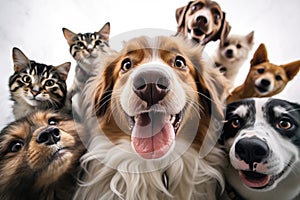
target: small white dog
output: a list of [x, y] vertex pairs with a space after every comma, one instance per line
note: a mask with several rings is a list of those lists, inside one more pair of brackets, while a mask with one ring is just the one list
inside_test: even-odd
[[249, 54], [252, 49], [253, 45], [254, 31], [253, 31], [246, 35], [229, 35], [224, 42], [220, 42], [219, 46], [216, 50], [212, 58], [216, 66], [232, 84], [233, 87], [234, 83], [234, 82], [237, 75], [240, 69], [243, 64], [247, 59]]

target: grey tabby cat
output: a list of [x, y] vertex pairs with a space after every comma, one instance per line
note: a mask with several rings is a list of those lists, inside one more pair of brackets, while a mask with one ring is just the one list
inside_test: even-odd
[[62, 29], [65, 37], [70, 47], [70, 52], [74, 59], [76, 60], [77, 64], [75, 71], [75, 75], [73, 84], [69, 92], [70, 94], [70, 98], [74, 96], [77, 92], [81, 92], [87, 80], [92, 74], [97, 64], [100, 60], [100, 56], [110, 52], [111, 50], [108, 43], [109, 39], [110, 29], [110, 24], [108, 21], [98, 32], [90, 33], [75, 33], [65, 28]]
[[67, 90], [66, 81], [67, 77], [70, 67], [71, 63], [67, 62], [58, 66], [47, 65], [36, 62], [32, 60], [29, 60], [21, 50], [15, 47], [13, 50], [14, 74], [9, 78], [9, 87], [11, 95], [11, 98], [14, 102], [13, 109], [13, 113], [16, 119], [20, 118], [37, 109], [44, 110], [48, 109], [57, 110], [62, 110], [66, 112], [71, 112], [71, 107], [69, 103], [67, 103]]

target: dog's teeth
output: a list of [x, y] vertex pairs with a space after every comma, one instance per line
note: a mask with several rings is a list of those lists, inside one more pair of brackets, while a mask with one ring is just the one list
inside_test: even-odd
[[174, 123], [176, 118], [175, 115], [170, 115], [170, 121], [172, 125]]

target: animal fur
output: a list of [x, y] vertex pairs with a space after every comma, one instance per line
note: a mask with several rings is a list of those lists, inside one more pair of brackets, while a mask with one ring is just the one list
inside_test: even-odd
[[266, 48], [264, 44], [260, 44], [253, 57], [250, 63], [250, 69], [246, 79], [243, 84], [235, 88], [232, 92], [227, 99], [227, 104], [232, 102], [247, 98], [256, 97], [270, 97], [279, 93], [283, 90], [290, 80], [291, 81], [295, 76], [298, 72], [300, 68], [300, 60], [289, 63], [288, 64], [280, 65], [273, 64], [269, 61]]
[[221, 43], [223, 43], [229, 33], [231, 28], [225, 17], [225, 12], [223, 12], [219, 4], [214, 1], [208, 0], [197, 0], [195, 1], [191, 1], [185, 6], [176, 9], [176, 20], [178, 25], [177, 27], [177, 31], [176, 35], [182, 35], [187, 38], [197, 42], [202, 45], [206, 45], [208, 42], [213, 41], [221, 40]]
[[76, 177], [79, 171], [79, 159], [85, 150], [76, 131], [84, 131], [79, 124], [75, 125], [74, 121], [69, 117], [59, 113], [50, 111], [37, 111], [10, 124], [1, 131], [0, 136], [0, 172], [1, 176], [0, 183], [0, 199], [6, 200], [29, 199], [35, 199], [62, 200], [71, 199], [77, 186]]
[[253, 31], [246, 35], [238, 35], [234, 34], [227, 37], [223, 43], [220, 43], [214, 54], [212, 56], [213, 61], [222, 74], [228, 79], [232, 86], [233, 88], [235, 79], [240, 69], [244, 63], [247, 59], [249, 54], [252, 49], [254, 43], [253, 41], [254, 35], [254, 31]]
[[[103, 71], [91, 80], [84, 89], [82, 107], [85, 112], [84, 121], [91, 131], [91, 137], [88, 146], [88, 152], [81, 158], [82, 166], [86, 172], [75, 198], [85, 199], [216, 199], [217, 187], [223, 188], [224, 184], [222, 176], [218, 169], [219, 152], [211, 152], [212, 145], [216, 143], [222, 112], [222, 100], [224, 96], [222, 82], [223, 78], [217, 70], [204, 66], [200, 58], [202, 47], [194, 44], [179, 37], [161, 37], [152, 38], [144, 37], [135, 38], [127, 42], [121, 52], [107, 58], [102, 62]], [[148, 148], [151, 141], [146, 138], [151, 138], [165, 148], [158, 147]], [[145, 136], [136, 129], [144, 129]], [[151, 88], [153, 94], [144, 92]], [[148, 122], [153, 126], [150, 130], [147, 126]], [[158, 132], [156, 136], [153, 132], [156, 128]], [[144, 149], [140, 147], [144, 144]]]

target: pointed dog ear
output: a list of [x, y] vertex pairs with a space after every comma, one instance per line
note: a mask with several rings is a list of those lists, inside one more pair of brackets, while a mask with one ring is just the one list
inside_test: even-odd
[[227, 13], [223, 12], [223, 16], [220, 29], [218, 31], [214, 36], [205, 38], [202, 42], [201, 44], [204, 45], [208, 43], [210, 41], [218, 41], [216, 40], [220, 39], [220, 44], [223, 44], [229, 33], [231, 29], [231, 27], [227, 21], [226, 20], [226, 14]]
[[299, 71], [300, 67], [300, 60], [297, 61], [296, 61], [283, 65], [281, 65], [284, 69], [286, 73], [289, 80], [291, 80], [296, 76]]
[[190, 6], [193, 2], [194, 1], [190, 1], [187, 5], [176, 9], [175, 15], [178, 26], [176, 27], [178, 28], [177, 35], [180, 31], [181, 33], [181, 29], [185, 26], [185, 19], [187, 11], [190, 7]]
[[251, 67], [254, 66], [255, 66], [264, 62], [269, 62], [269, 61], [266, 48], [264, 44], [262, 43], [261, 43], [255, 52], [253, 57], [251, 61], [250, 60]]

